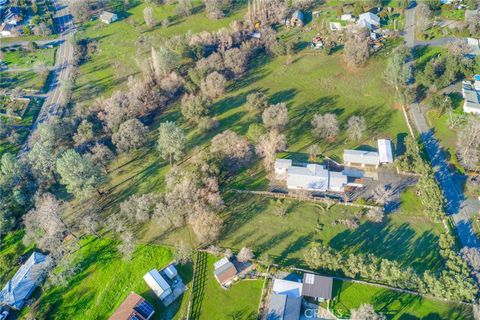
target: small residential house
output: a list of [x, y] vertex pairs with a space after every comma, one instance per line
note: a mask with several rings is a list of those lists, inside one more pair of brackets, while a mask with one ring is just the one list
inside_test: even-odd
[[480, 100], [479, 96], [480, 86], [480, 75], [475, 75], [474, 80], [475, 80], [473, 84], [469, 81], [464, 81], [462, 84], [462, 95], [464, 99], [463, 111], [466, 113], [480, 114]]
[[0, 293], [0, 304], [9, 306], [20, 311], [37, 286], [42, 281], [45, 272], [47, 256], [39, 252], [33, 252], [31, 256], [27, 260], [7, 283]]
[[316, 164], [309, 164], [293, 165], [291, 160], [287, 159], [276, 159], [275, 166], [275, 170], [276, 178], [280, 180], [285, 180], [288, 188], [313, 191], [323, 192], [327, 191], [342, 192], [348, 183], [348, 177], [342, 172], [336, 172], [328, 170], [325, 166]]
[[467, 45], [467, 47], [469, 51], [466, 55], [468, 57], [472, 57], [472, 58], [478, 55], [480, 55], [480, 40], [476, 38], [467, 37], [465, 41]]
[[152, 269], [146, 274], [143, 277], [148, 286], [152, 289], [156, 296], [161, 300], [163, 300], [172, 293], [172, 290], [170, 286], [167, 282], [158, 271], [157, 269]]
[[108, 320], [147, 320], [151, 319], [155, 311], [151, 305], [142, 297], [132, 291], [123, 302], [116, 310], [113, 314]]
[[387, 139], [379, 139], [377, 142], [378, 146], [379, 160], [380, 164], [386, 164], [393, 163], [394, 161], [393, 154], [393, 150], [391, 141]]
[[117, 14], [111, 12], [105, 11], [100, 15], [99, 19], [104, 23], [109, 24], [114, 22], [118, 20], [118, 18]]
[[153, 269], [144, 275], [144, 279], [147, 284], [161, 301], [165, 306], [168, 306], [180, 296], [185, 292], [186, 288], [181, 278], [178, 274], [178, 272], [173, 264], [169, 264], [168, 266], [161, 270]]
[[348, 22], [353, 22], [355, 21], [355, 17], [351, 14], [342, 14], [340, 18], [340, 20]]
[[370, 30], [380, 27], [380, 19], [377, 15], [370, 12], [366, 12], [359, 15], [359, 20], [358, 18], [357, 24]]
[[310, 297], [315, 299], [320, 302], [332, 300], [332, 296], [333, 278], [329, 277], [322, 276], [309, 273], [304, 273], [303, 280], [302, 295], [305, 297]]
[[225, 257], [220, 260], [214, 263], [214, 275], [217, 280], [222, 286], [226, 287], [230, 285], [233, 281], [237, 275], [238, 271], [235, 266], [228, 258]]
[[11, 7], [6, 8], [3, 12], [1, 16], [3, 23], [8, 24], [17, 25], [22, 19], [22, 13], [20, 8], [15, 6], [11, 6]]
[[343, 28], [341, 24], [342, 23], [336, 22], [329, 22], [329, 27], [331, 31], [341, 31]]
[[5, 37], [3, 38], [9, 37], [13, 37], [15, 34], [16, 29], [16, 25], [9, 23], [5, 23], [0, 26], [0, 37]]
[[290, 20], [290, 25], [300, 27], [304, 25], [304, 15], [302, 11], [300, 10], [296, 10], [292, 15], [291, 19]]
[[267, 317], [268, 320], [296, 320], [300, 319], [300, 315], [302, 302], [302, 283], [298, 282], [281, 279], [275, 279], [273, 284], [272, 293], [269, 306]]

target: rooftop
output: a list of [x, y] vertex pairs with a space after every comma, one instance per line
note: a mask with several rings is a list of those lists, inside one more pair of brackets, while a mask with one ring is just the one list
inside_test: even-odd
[[379, 161], [379, 156], [378, 152], [371, 151], [357, 150], [350, 150], [346, 149], [348, 150], [344, 150], [344, 162], [349, 163], [361, 164], [372, 165], [379, 165], [380, 159]]
[[22, 308], [24, 304], [40, 281], [43, 277], [44, 268], [47, 256], [38, 252], [34, 252], [7, 283], [0, 293], [0, 303], [3, 304], [8, 305], [18, 310]]
[[332, 295], [333, 279], [330, 277], [321, 276], [309, 273], [304, 273], [303, 282], [303, 286], [302, 295], [304, 296], [316, 298], [321, 298], [329, 300], [332, 299]]
[[117, 309], [114, 313], [108, 320], [149, 320], [153, 315], [155, 311], [151, 305], [142, 297], [132, 291]]

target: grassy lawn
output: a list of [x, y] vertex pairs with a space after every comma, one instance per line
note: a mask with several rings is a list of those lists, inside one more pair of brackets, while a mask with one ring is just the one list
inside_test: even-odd
[[17, 88], [21, 88], [25, 90], [40, 91], [44, 89], [46, 82], [48, 78], [48, 75], [41, 75], [37, 74], [33, 71], [21, 71], [17, 72], [0, 72], [0, 88], [10, 89]]
[[226, 290], [221, 287], [213, 275], [214, 270], [213, 263], [221, 258], [209, 255], [207, 257], [207, 266], [204, 274], [205, 278], [203, 283], [201, 283], [203, 290], [200, 290], [199, 296], [197, 297], [196, 302], [192, 307], [195, 313], [192, 318], [209, 320], [212, 319], [220, 320], [235, 319], [240, 319], [244, 320], [257, 319], [256, 317], [261, 295], [264, 280], [242, 280]]
[[[156, 310], [155, 319], [162, 319], [166, 312], [159, 301], [143, 280], [143, 275], [152, 268], [162, 269], [172, 260], [172, 253], [168, 248], [152, 245], [139, 245], [131, 261], [123, 261], [116, 250], [117, 242], [107, 239], [101, 239], [89, 238], [82, 241], [82, 246], [75, 254], [75, 260], [78, 264], [80, 270], [70, 281], [66, 287], [54, 287], [43, 292], [33, 307], [38, 310], [36, 318], [45, 319], [107, 319], [131, 291], [138, 293], [151, 302]], [[187, 286], [191, 280], [192, 268], [188, 265], [179, 267], [179, 272]], [[173, 314], [186, 308], [186, 302], [189, 291], [180, 299], [182, 300], [171, 306]]]
[[30, 131], [30, 127], [33, 123], [38, 115], [44, 99], [38, 98], [31, 99], [26, 108], [27, 108], [21, 119], [17, 119], [0, 115], [0, 121], [4, 121], [6, 124], [18, 126], [20, 127], [15, 130], [19, 135], [19, 139], [15, 143], [7, 141], [7, 139], [0, 139], [0, 156], [6, 152], [14, 153], [18, 152], [21, 146], [26, 140]]
[[[358, 229], [350, 230], [340, 223], [334, 224], [334, 220], [353, 218], [361, 209], [342, 206], [334, 206], [327, 210], [321, 204], [284, 200], [281, 205], [276, 200], [256, 196], [235, 194], [226, 202], [229, 209], [225, 215], [226, 228], [220, 241], [221, 246], [239, 249], [244, 246], [252, 248], [257, 255], [266, 252], [278, 263], [289, 266], [306, 267], [302, 256], [311, 242], [322, 242], [345, 254], [354, 253], [359, 254], [372, 253], [380, 257], [399, 261], [405, 266], [410, 266], [419, 271], [439, 268], [442, 263], [437, 243], [439, 235], [442, 231], [442, 226], [430, 222], [418, 208], [418, 204], [414, 192], [409, 190], [403, 195], [401, 209], [389, 215], [384, 223], [376, 224], [362, 218]], [[279, 216], [276, 212], [277, 206], [287, 206], [287, 216]]]
[[[366, 68], [351, 72], [344, 68], [341, 55], [328, 56], [311, 54], [307, 51], [298, 55], [292, 65], [284, 67], [285, 58], [269, 59], [261, 57], [254, 62], [253, 68], [245, 78], [236, 82], [230, 86], [228, 95], [215, 102], [213, 107], [220, 126], [211, 132], [204, 134], [185, 124], [183, 126], [189, 137], [189, 147], [205, 146], [214, 135], [228, 128], [242, 134], [246, 133], [250, 124], [261, 122], [260, 115], [247, 112], [245, 107], [247, 94], [255, 90], [263, 90], [268, 94], [271, 104], [284, 101], [288, 104], [290, 121], [286, 133], [290, 152], [305, 153], [309, 145], [316, 143], [320, 144], [325, 154], [339, 160], [344, 148], [355, 148], [356, 144], [348, 141], [344, 129], [334, 144], [326, 144], [312, 136], [310, 122], [314, 114], [330, 112], [336, 113], [343, 129], [349, 116], [361, 114], [366, 118], [368, 126], [367, 138], [359, 144], [375, 145], [378, 137], [391, 138], [395, 143], [398, 137], [403, 136], [407, 131], [401, 111], [394, 108], [393, 93], [383, 83], [384, 60], [380, 58], [373, 59]], [[165, 162], [160, 161], [154, 147], [157, 132], [152, 131], [147, 149], [120, 158], [110, 169], [110, 184], [108, 188], [111, 193], [109, 203], [113, 204], [136, 192], [162, 191], [164, 174], [168, 171]], [[156, 119], [150, 129], [157, 128], [160, 121], [174, 120], [182, 124], [183, 120], [177, 105]], [[263, 175], [260, 165], [254, 174], [261, 180]], [[291, 81], [289, 75], [303, 75]]]
[[[431, 127], [435, 130], [435, 134], [447, 156], [447, 158], [451, 164], [457, 168], [460, 172], [464, 171], [458, 162], [456, 154], [457, 142], [457, 132], [460, 128], [455, 129], [451, 129], [448, 125], [448, 121], [449, 117], [448, 113], [444, 113], [440, 115], [434, 110], [430, 110], [427, 114], [427, 119]], [[463, 99], [460, 93], [456, 93], [450, 95], [454, 104], [453, 113], [458, 114], [463, 114]]]
[[[143, 19], [143, 11], [145, 4], [138, 5], [121, 15], [121, 21], [106, 25], [98, 21], [93, 21], [86, 24], [82, 36], [96, 41], [100, 49], [92, 59], [80, 67], [80, 74], [76, 82], [78, 87], [75, 96], [78, 102], [102, 95], [108, 95], [114, 88], [126, 82], [127, 78], [138, 73], [143, 62], [150, 52], [152, 46], [158, 46], [165, 39], [172, 36], [184, 34], [189, 31], [196, 33], [204, 30], [214, 31], [227, 26], [233, 21], [243, 19], [245, 8], [239, 8], [228, 14], [225, 18], [217, 20], [209, 20], [200, 9], [200, 1], [195, 1], [194, 14], [185, 18], [175, 17], [175, 5], [163, 5], [159, 6], [151, 5], [154, 9], [154, 15], [157, 25], [152, 28], [146, 26]], [[166, 27], [162, 26], [161, 22], [168, 17], [171, 21], [170, 25]]]
[[20, 257], [24, 256], [26, 259], [33, 249], [32, 245], [31, 247], [25, 247], [22, 243], [22, 239], [25, 232], [18, 230], [9, 233], [2, 237], [2, 242], [0, 248], [0, 285], [3, 287], [6, 283], [14, 274], [20, 266]]
[[34, 67], [37, 63], [41, 62], [48, 66], [53, 66], [55, 62], [55, 57], [57, 48], [49, 48], [47, 49], [39, 49], [32, 51], [18, 50], [12, 51], [8, 51], [4, 53], [4, 61], [9, 67], [22, 68], [30, 68]]
[[437, 300], [426, 299], [421, 297], [372, 286], [334, 280], [334, 299], [330, 306], [336, 315], [344, 318], [349, 315], [349, 310], [354, 309], [365, 303], [373, 305], [377, 312], [381, 312], [389, 319], [447, 319], [451, 320], [458, 319], [473, 319], [473, 315], [471, 307], [465, 306], [459, 304], [449, 303]]

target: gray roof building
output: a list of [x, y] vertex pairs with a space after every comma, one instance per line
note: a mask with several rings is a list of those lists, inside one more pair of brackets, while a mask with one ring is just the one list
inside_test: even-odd
[[479, 92], [470, 82], [466, 81], [462, 83], [462, 94], [465, 100], [464, 103], [463, 108], [464, 112], [469, 113], [475, 113], [479, 114], [480, 112], [480, 103]]
[[345, 164], [350, 165], [361, 165], [363, 166], [367, 165], [372, 166], [377, 166], [380, 164], [380, 160], [378, 152], [358, 150], [344, 150], [344, 154], [343, 158]]
[[315, 298], [317, 299], [330, 300], [332, 299], [332, 295], [333, 279], [329, 277], [322, 276], [309, 273], [304, 273], [303, 279], [303, 283], [302, 294], [304, 296]]
[[296, 320], [300, 319], [301, 306], [302, 302], [302, 297], [293, 297], [282, 294], [272, 293], [269, 306], [267, 317], [268, 320]]
[[42, 279], [44, 275], [46, 264], [46, 260], [47, 256], [35, 251], [19, 269], [9, 282], [8, 282], [0, 293], [0, 303], [3, 305], [7, 305], [15, 309], [20, 310], [24, 305], [26, 301], [30, 296], [36, 287]]

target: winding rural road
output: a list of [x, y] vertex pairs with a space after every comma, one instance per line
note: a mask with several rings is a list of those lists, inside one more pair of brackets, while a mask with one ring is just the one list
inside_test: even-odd
[[[433, 129], [429, 127], [426, 121], [421, 107], [417, 101], [410, 105], [410, 113], [422, 140], [435, 172], [435, 176], [444, 193], [447, 202], [445, 210], [451, 217], [462, 245], [466, 247], [480, 247], [480, 242], [473, 230], [471, 219], [480, 209], [480, 202], [476, 199], [466, 199], [462, 189], [465, 177], [450, 170], [448, 162], [434, 133]], [[429, 41], [416, 41], [414, 29], [415, 11], [415, 7], [406, 10], [406, 22], [404, 38], [407, 46], [411, 49], [418, 45], [424, 45], [443, 46], [450, 42], [455, 40], [455, 38], [445, 38]]]

